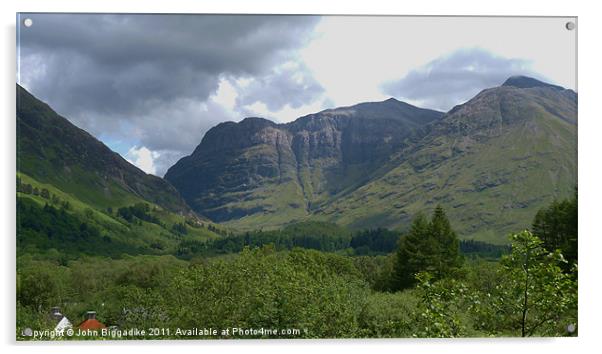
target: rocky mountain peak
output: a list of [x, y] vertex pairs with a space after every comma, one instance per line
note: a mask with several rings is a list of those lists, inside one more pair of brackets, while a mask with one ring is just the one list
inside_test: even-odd
[[501, 86], [510, 86], [518, 88], [525, 88], [544, 87], [551, 88], [559, 90], [564, 90], [564, 88], [560, 86], [549, 84], [530, 77], [524, 76], [513, 76], [507, 79]]

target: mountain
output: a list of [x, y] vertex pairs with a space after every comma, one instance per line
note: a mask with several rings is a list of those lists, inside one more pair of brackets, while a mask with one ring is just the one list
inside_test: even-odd
[[577, 184], [577, 97], [576, 92], [523, 77], [515, 77], [506, 81], [502, 86], [484, 90], [464, 104], [455, 107], [440, 120], [430, 125], [426, 134], [415, 138], [413, 142], [392, 157], [391, 169], [384, 175], [369, 182], [351, 193], [328, 204], [318, 213], [324, 218], [355, 227], [378, 226], [394, 227], [406, 225], [417, 212], [431, 209], [438, 203], [445, 207], [455, 228], [463, 238], [471, 238], [500, 243], [505, 241], [507, 233], [530, 227], [537, 210], [555, 198], [568, 197], [573, 193]]
[[191, 210], [174, 187], [161, 178], [147, 174], [128, 162], [95, 138], [56, 113], [46, 104], [37, 99], [23, 88], [17, 84], [17, 171], [26, 174], [40, 182], [51, 184], [64, 191], [93, 206], [101, 208], [123, 206], [139, 201], [148, 201], [180, 214], [192, 214]]
[[17, 254], [45, 254], [50, 257], [59, 257], [64, 261], [86, 255], [95, 255], [119, 258], [124, 254], [175, 254], [185, 257], [190, 248], [225, 235], [228, 231], [195, 214], [181, 197], [176, 189], [165, 180], [145, 173], [125, 160], [92, 136], [57, 114], [51, 108], [17, 85]]
[[383, 102], [364, 103], [354, 106], [328, 110], [302, 117], [288, 124], [278, 124], [262, 118], [247, 118], [238, 123], [230, 122], [220, 124], [208, 131], [192, 154], [182, 159], [169, 169], [164, 177], [177, 188], [193, 209], [217, 222], [224, 222], [230, 225], [257, 228], [280, 225], [305, 218], [310, 215], [324, 203], [362, 185], [371, 179], [373, 175], [402, 144], [405, 138], [424, 125], [440, 118], [443, 113], [419, 108], [391, 99]]
[[501, 86], [510, 86], [520, 88], [546, 87], [562, 91], [565, 89], [560, 86], [554, 85], [540, 81], [536, 79], [524, 76], [512, 76], [505, 81]]
[[219, 222], [243, 229], [270, 228], [305, 219], [329, 221], [354, 228], [377, 227], [405, 228], [417, 212], [430, 210], [438, 203], [446, 208], [460, 237], [503, 243], [507, 232], [529, 227], [536, 210], [555, 198], [571, 195], [576, 185], [576, 151], [577, 93], [527, 77], [511, 77], [501, 86], [485, 90], [464, 104], [455, 107], [446, 114], [419, 108], [393, 99], [328, 110], [302, 117], [290, 123], [279, 124], [260, 118], [248, 118], [238, 123], [222, 123], [208, 131], [192, 154], [182, 159], [169, 169], [165, 178], [175, 186], [193, 209]]

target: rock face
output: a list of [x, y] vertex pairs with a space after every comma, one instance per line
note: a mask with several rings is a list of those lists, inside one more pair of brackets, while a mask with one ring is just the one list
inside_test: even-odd
[[402, 145], [405, 138], [421, 127], [440, 118], [443, 113], [419, 108], [391, 99], [383, 102], [365, 103], [354, 106], [325, 111], [300, 118], [289, 124], [277, 124], [261, 118], [248, 118], [238, 123], [229, 122], [220, 124], [208, 131], [200, 144], [191, 155], [182, 159], [167, 171], [165, 176], [182, 194], [193, 209], [219, 222], [235, 220], [249, 216], [256, 216], [256, 226], [261, 226], [266, 219], [276, 224], [307, 216], [324, 202], [350, 188], [359, 186]]
[[277, 124], [261, 118], [248, 118], [238, 123], [223, 123], [210, 130], [193, 153], [170, 168], [165, 178], [175, 186], [193, 209], [217, 221], [239, 228], [269, 228], [308, 218], [330, 221], [355, 228], [376, 227], [405, 228], [417, 212], [428, 212], [439, 203], [445, 207], [461, 237], [503, 243], [507, 232], [528, 228], [537, 210], [555, 198], [570, 196], [576, 186], [576, 151], [577, 93], [525, 77], [511, 77], [502, 86], [484, 90], [466, 103], [455, 107], [444, 115], [439, 112], [421, 109], [393, 99], [328, 110], [300, 118], [288, 124]]
[[188, 214], [192, 212], [175, 188], [166, 181], [158, 177], [147, 174], [128, 162], [85, 131], [75, 126], [52, 110], [49, 106], [37, 99], [23, 88], [17, 84], [17, 170], [31, 176], [44, 183], [50, 183], [92, 205], [102, 207], [126, 205], [140, 199], [155, 203], [173, 212]]

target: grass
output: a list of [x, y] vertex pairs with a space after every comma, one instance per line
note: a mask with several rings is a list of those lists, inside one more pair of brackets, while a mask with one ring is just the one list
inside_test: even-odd
[[[357, 228], [382, 225], [393, 228], [404, 228], [408, 226], [413, 216], [420, 211], [429, 212], [438, 204], [443, 205], [460, 237], [464, 239], [473, 239], [498, 244], [507, 243], [507, 233], [529, 228], [537, 211], [555, 198], [571, 197], [576, 185], [576, 153], [575, 127], [563, 121], [542, 116], [536, 116], [533, 121], [528, 121], [497, 137], [492, 138], [476, 146], [477, 151], [471, 151], [452, 157], [451, 147], [458, 143], [452, 139], [435, 141], [428, 145], [415, 156], [419, 159], [430, 156], [435, 162], [427, 168], [417, 170], [411, 157], [383, 176], [326, 206], [318, 218]], [[438, 161], [439, 156], [447, 157]]]
[[[70, 206], [67, 213], [77, 216], [81, 221], [95, 226], [101, 230], [101, 237], [108, 237], [123, 244], [135, 247], [149, 254], [175, 254], [180, 241], [184, 239], [202, 241], [222, 237], [216, 233], [208, 229], [209, 226], [224, 230], [224, 228], [209, 222], [204, 222], [202, 226], [194, 227], [187, 225], [187, 235], [181, 235], [172, 231], [171, 227], [177, 223], [186, 223], [186, 218], [171, 212], [152, 203], [148, 203], [151, 207], [151, 214], [159, 218], [161, 225], [144, 221], [137, 223], [129, 223], [116, 215], [117, 208], [113, 207], [113, 213], [109, 214], [107, 209], [89, 204], [77, 198], [73, 194], [64, 192], [51, 184], [39, 182], [35, 179], [23, 173], [17, 173], [23, 184], [29, 184], [40, 189], [46, 188], [51, 195], [57, 196], [61, 202], [68, 202]], [[46, 204], [51, 204], [51, 201], [40, 196], [18, 192], [17, 197], [30, 199], [42, 206]], [[131, 204], [145, 202], [143, 199], [129, 198]], [[93, 253], [94, 249], [89, 251]]]

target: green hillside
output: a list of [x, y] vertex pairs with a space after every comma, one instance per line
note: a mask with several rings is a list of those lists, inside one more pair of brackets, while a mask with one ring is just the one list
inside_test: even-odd
[[88, 133], [72, 124], [66, 119], [60, 116], [47, 105], [37, 99], [17, 84], [17, 171], [24, 173], [42, 182], [51, 184], [87, 203], [98, 208], [117, 207], [131, 204], [137, 201], [144, 200], [160, 205], [167, 209], [180, 214], [194, 215], [175, 189], [161, 178], [147, 174], [131, 164]]
[[572, 91], [545, 87], [518, 88], [508, 85], [484, 91], [465, 104], [454, 109], [439, 122], [431, 127], [431, 132], [394, 157], [391, 170], [349, 194], [326, 205], [319, 215], [325, 219], [355, 228], [370, 226], [399, 227], [406, 225], [417, 212], [431, 210], [439, 203], [445, 207], [460, 236], [466, 239], [474, 239], [496, 243], [506, 242], [506, 236], [511, 231], [529, 228], [538, 209], [556, 199], [570, 197], [576, 188], [577, 178], [576, 100]]
[[31, 254], [59, 252], [65, 258], [76, 258], [82, 255], [96, 255], [119, 257], [123, 254], [175, 254], [181, 242], [194, 241], [200, 242], [220, 237], [229, 231], [194, 213], [182, 199], [176, 189], [163, 179], [145, 173], [125, 160], [89, 134], [73, 125], [57, 114], [48, 106], [17, 85], [17, 245], [19, 254]]
[[17, 173], [17, 248], [19, 254], [44, 254], [58, 252], [66, 259], [74, 259], [84, 255], [98, 255], [114, 257], [120, 257], [124, 254], [174, 254], [182, 242], [196, 241], [201, 242], [220, 237], [228, 231], [209, 222], [201, 222], [196, 219], [176, 214], [154, 204], [150, 204], [140, 201], [131, 205], [148, 205], [147, 218], [134, 217], [125, 219], [119, 208], [99, 209], [82, 201], [70, 194], [64, 192], [50, 184], [41, 183], [25, 174]]

